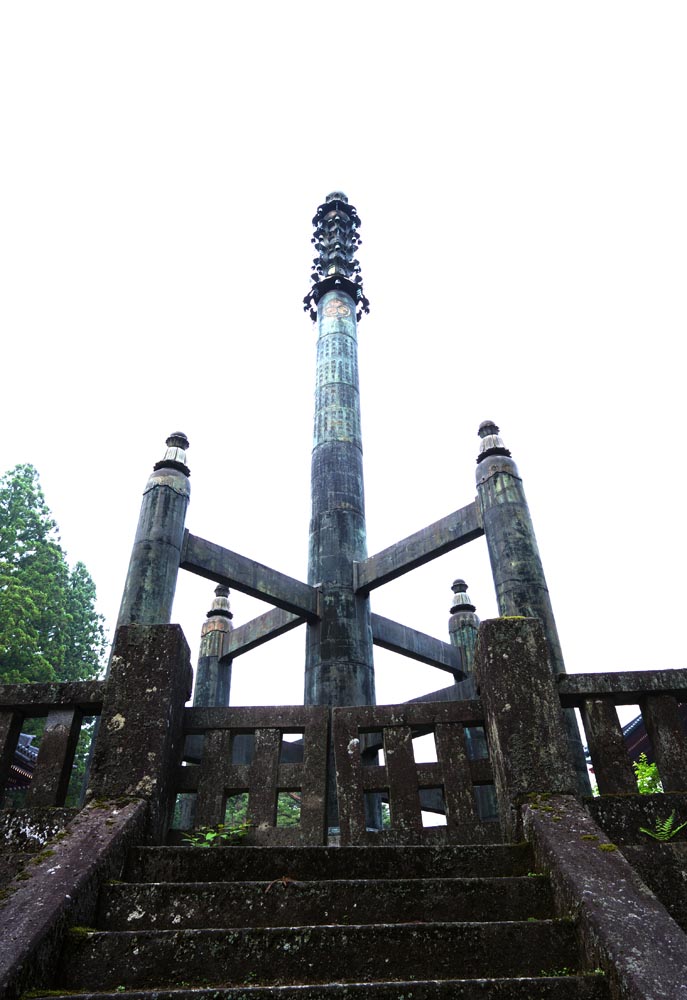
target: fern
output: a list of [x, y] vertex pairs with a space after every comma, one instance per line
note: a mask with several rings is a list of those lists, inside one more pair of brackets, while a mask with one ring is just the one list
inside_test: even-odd
[[664, 842], [673, 839], [683, 828], [687, 826], [687, 821], [676, 827], [675, 826], [675, 812], [673, 811], [667, 819], [663, 820], [657, 819], [654, 830], [650, 830], [644, 827], [640, 827], [640, 831], [658, 841]]

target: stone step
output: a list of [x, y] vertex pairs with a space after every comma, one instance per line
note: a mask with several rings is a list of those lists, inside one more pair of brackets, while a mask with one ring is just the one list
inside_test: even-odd
[[524, 843], [515, 845], [483, 845], [376, 847], [224, 847], [214, 848], [178, 847], [144, 847], [131, 850], [124, 878], [133, 882], [271, 881], [285, 875], [300, 881], [312, 881], [326, 879], [358, 879], [470, 877], [491, 877], [525, 875], [535, 868], [530, 846]]
[[[580, 976], [534, 977], [495, 979], [446, 980], [346, 983], [288, 986], [242, 986], [234, 988], [183, 988], [150, 992], [134, 991], [78, 994], [79, 1000], [144, 1000], [402, 1000], [502, 1000], [608, 1000], [608, 988], [604, 977], [597, 975]], [[42, 998], [33, 993], [33, 1000], [74, 1000], [74, 993], [59, 996], [53, 993]]]
[[547, 877], [523, 877], [513, 878], [486, 878], [298, 881], [213, 883], [162, 883], [152, 884], [122, 883], [105, 886], [101, 894], [97, 926], [104, 930], [170, 929], [287, 926], [327, 924], [361, 924], [410, 922], [505, 921], [547, 918], [554, 915], [550, 884]]
[[54, 989], [96, 991], [195, 986], [264, 985], [460, 978], [487, 976], [491, 978], [570, 974], [580, 969], [574, 921], [544, 921], [472, 923], [423, 923], [212, 930], [102, 932], [77, 929], [70, 931]]

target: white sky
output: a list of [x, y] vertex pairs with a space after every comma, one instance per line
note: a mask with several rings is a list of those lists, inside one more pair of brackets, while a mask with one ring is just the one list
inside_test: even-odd
[[[359, 327], [369, 553], [377, 551], [472, 500], [478, 424], [487, 417], [497, 421], [523, 475], [569, 671], [686, 666], [683, 645], [685, 541], [682, 430], [687, 232], [687, 9], [683, 2], [291, 3], [88, 2], [4, 3], [0, 9], [0, 312], [2, 352], [0, 471], [24, 461], [36, 465], [70, 559], [87, 563], [109, 623], [116, 617], [143, 487], [168, 433], [181, 428], [191, 440], [192, 498], [186, 525], [195, 533], [305, 580], [316, 333], [300, 304], [309, 284], [311, 217], [329, 190], [344, 189], [362, 217], [362, 272], [372, 311]], [[373, 593], [373, 610], [447, 640], [450, 583], [463, 575], [482, 618], [497, 613], [483, 539]], [[234, 703], [300, 702], [305, 634], [300, 629], [234, 662]], [[443, 686], [448, 675], [377, 650], [378, 701], [397, 701]], [[195, 653], [213, 585], [182, 573], [174, 610]], [[232, 593], [236, 625], [265, 607]]]

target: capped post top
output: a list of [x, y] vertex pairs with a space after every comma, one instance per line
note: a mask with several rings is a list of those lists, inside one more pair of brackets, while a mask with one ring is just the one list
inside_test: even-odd
[[167, 447], [164, 455], [161, 461], [157, 462], [154, 466], [155, 471], [162, 469], [174, 469], [181, 472], [186, 476], [190, 476], [190, 471], [186, 463], [186, 450], [189, 446], [189, 442], [187, 436], [182, 432], [173, 432], [166, 440]]
[[478, 464], [490, 455], [502, 455], [507, 457], [511, 457], [511, 452], [506, 448], [502, 439], [499, 434], [499, 428], [492, 420], [485, 420], [480, 424], [478, 433], [481, 440], [479, 454], [477, 460]]
[[215, 596], [212, 602], [211, 608], [207, 613], [207, 618], [220, 616], [230, 619], [234, 616], [230, 610], [229, 593], [229, 588], [223, 585], [218, 585], [215, 589]]
[[354, 257], [362, 241], [357, 232], [360, 222], [355, 206], [350, 205], [347, 197], [342, 191], [334, 191], [327, 195], [324, 203], [320, 205], [312, 221], [315, 232], [311, 240], [318, 254], [313, 260], [311, 279], [313, 286], [304, 299], [304, 311], [309, 312], [313, 322], [317, 317], [317, 303], [326, 292], [334, 290], [346, 292], [356, 304], [358, 320], [364, 312], [369, 313], [369, 303], [363, 292], [359, 261]]
[[452, 614], [463, 611], [471, 612], [475, 612], [475, 607], [472, 603], [467, 591], [467, 584], [463, 579], [457, 579], [452, 585], [452, 600], [450, 612]]

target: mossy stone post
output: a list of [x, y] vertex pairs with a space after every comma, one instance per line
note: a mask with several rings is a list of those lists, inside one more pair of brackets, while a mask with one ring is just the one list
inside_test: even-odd
[[176, 771], [181, 762], [183, 749], [183, 712], [193, 686], [189, 648], [179, 625], [130, 625], [120, 627], [116, 635], [104, 697], [100, 728], [94, 754], [87, 800], [129, 798], [137, 798], [149, 801], [148, 840], [153, 843], [164, 843], [174, 809]]
[[484, 620], [479, 629], [475, 667], [476, 678], [483, 706], [502, 831], [506, 840], [518, 840], [521, 836], [520, 806], [525, 802], [547, 794], [575, 794], [578, 790], [576, 774], [572, 764], [563, 713], [549, 660], [546, 640], [540, 621], [529, 618]]

